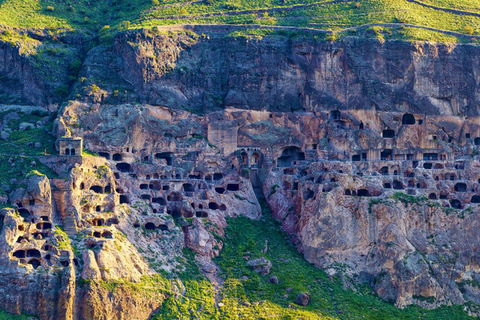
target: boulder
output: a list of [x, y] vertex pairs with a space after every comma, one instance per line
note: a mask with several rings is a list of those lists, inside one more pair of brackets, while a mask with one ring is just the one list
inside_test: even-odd
[[267, 260], [266, 258], [262, 257], [262, 258], [251, 260], [247, 262], [247, 266], [251, 268], [256, 272], [262, 275], [268, 275], [272, 266], [272, 265], [271, 261]]
[[306, 293], [302, 293], [298, 294], [294, 302], [295, 304], [303, 306], [307, 306], [310, 301], [310, 295], [307, 291]]

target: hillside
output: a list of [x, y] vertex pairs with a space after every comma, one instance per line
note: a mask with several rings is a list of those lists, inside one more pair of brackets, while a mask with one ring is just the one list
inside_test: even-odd
[[0, 0], [0, 319], [80, 320], [211, 319], [470, 319], [480, 316], [480, 48], [480, 2], [471, 0], [163, 0]]
[[[379, 39], [387, 38], [421, 40], [434, 40], [450, 42], [466, 42], [476, 41], [475, 36], [480, 35], [480, 6], [474, 1], [418, 0], [399, 0], [352, 1], [346, 0], [324, 1], [219, 1], [215, 0], [197, 1], [160, 1], [140, 0], [136, 1], [120, 0], [97, 3], [89, 1], [73, 1], [3, 0], [0, 4], [0, 25], [11, 27], [41, 30], [48, 28], [49, 32], [76, 31], [89, 33], [95, 32], [108, 25], [110, 31], [126, 29], [149, 28], [158, 25], [195, 24], [222, 24], [255, 25], [278, 27], [311, 28], [316, 30], [333, 31], [338, 35], [363, 36], [364, 29], [371, 29]], [[378, 25], [372, 28], [372, 24]]]

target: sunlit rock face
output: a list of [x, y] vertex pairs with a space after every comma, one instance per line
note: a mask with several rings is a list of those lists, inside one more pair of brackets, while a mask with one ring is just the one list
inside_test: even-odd
[[[24, 312], [38, 315], [42, 319], [145, 319], [160, 306], [166, 294], [143, 296], [122, 287], [111, 294], [102, 284], [123, 281], [135, 283], [158, 273], [184, 270], [184, 247], [193, 250], [202, 272], [212, 276], [217, 268], [212, 259], [222, 250], [227, 217], [245, 216], [257, 220], [262, 214], [258, 198], [264, 197], [274, 216], [307, 260], [331, 274], [343, 273], [346, 285], [353, 280], [370, 285], [381, 297], [401, 307], [414, 303], [428, 308], [450, 303], [480, 302], [478, 249], [480, 244], [477, 213], [480, 200], [480, 165], [479, 161], [480, 129], [477, 105], [478, 48], [466, 45], [447, 45], [347, 39], [341, 42], [299, 41], [280, 36], [257, 39], [237, 39], [226, 36], [233, 28], [217, 29], [216, 33], [197, 27], [190, 32], [155, 35], [147, 31], [127, 33], [115, 38], [112, 45], [104, 45], [88, 51], [80, 75], [98, 82], [99, 90], [61, 106], [54, 128], [59, 154], [40, 158], [58, 177], [50, 179], [37, 173], [29, 176], [0, 200], [11, 207], [1, 211], [4, 223], [0, 238], [1, 283], [16, 283], [13, 288], [0, 285], [0, 307], [15, 313]], [[41, 79], [33, 78], [30, 63], [9, 48], [0, 48], [4, 70], [19, 86], [2, 86], [3, 92], [32, 103], [47, 103], [51, 96]], [[84, 86], [80, 82], [73, 85], [75, 93]]]

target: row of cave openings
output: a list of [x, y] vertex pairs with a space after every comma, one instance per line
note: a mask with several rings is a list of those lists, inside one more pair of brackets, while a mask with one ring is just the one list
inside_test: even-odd
[[[42, 257], [41, 251], [37, 249], [33, 248], [27, 248], [15, 250], [12, 255], [15, 258], [19, 259], [20, 263], [33, 265], [32, 266], [35, 270], [42, 265], [42, 260], [46, 261], [51, 262], [52, 257], [50, 253], [47, 253], [51, 250], [51, 246], [49, 244], [45, 244], [42, 249], [47, 252], [44, 257], [44, 259]], [[60, 264], [64, 267], [68, 267], [70, 264], [69, 260], [62, 259], [64, 260], [60, 260]], [[77, 258], [72, 261], [78, 266]]]
[[[153, 231], [158, 230], [164, 231], [168, 231], [168, 226], [165, 224], [160, 224], [156, 225], [155, 223], [151, 222], [146, 222], [143, 227], [147, 230]], [[140, 222], [136, 221], [133, 226], [136, 228], [140, 228], [141, 226]]]
[[[406, 113], [402, 117], [401, 121], [402, 125], [413, 125], [417, 124], [422, 125], [423, 121], [422, 119], [416, 120], [413, 114]], [[334, 110], [330, 112], [330, 119], [337, 123], [337, 128], [343, 127], [347, 126], [341, 122], [343, 122], [341, 112], [338, 110]], [[391, 129], [387, 128], [382, 131], [382, 138], [395, 138], [395, 131]], [[473, 141], [475, 145], [480, 146], [480, 137], [476, 137]], [[465, 133], [465, 139], [471, 139], [471, 133]], [[358, 124], [359, 129], [364, 129], [364, 125], [361, 121], [359, 125]], [[454, 138], [448, 137], [448, 143], [452, 143]], [[433, 135], [432, 138], [433, 142], [437, 140], [437, 136]], [[400, 119], [393, 118], [395, 119], [393, 120], [400, 121]]]
[[[154, 159], [161, 160], [165, 160], [166, 164], [166, 165], [170, 166], [173, 165], [174, 158], [174, 154], [171, 152], [163, 152], [161, 153], [157, 153], [154, 155]], [[123, 161], [123, 156], [121, 153], [117, 153], [113, 154], [110, 158], [110, 154], [106, 152], [98, 152], [99, 156], [103, 157], [108, 160], [110, 160], [110, 159], [114, 161], [119, 162]], [[144, 162], [148, 162], [152, 159], [147, 155], [141, 157], [142, 161]]]
[[[108, 184], [108, 185], [104, 187], [102, 186], [94, 185], [89, 188], [89, 190], [99, 194], [111, 194], [112, 192], [112, 188], [110, 184]], [[85, 186], [84, 182], [81, 182], [79, 188], [81, 190], [85, 190]], [[76, 186], [73, 182], [72, 187], [75, 191], [76, 187]]]

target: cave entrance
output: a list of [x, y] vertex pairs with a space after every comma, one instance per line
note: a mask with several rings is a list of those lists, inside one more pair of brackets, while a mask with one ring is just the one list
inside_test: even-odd
[[294, 161], [301, 160], [305, 160], [305, 154], [299, 147], [291, 146], [283, 150], [281, 155], [277, 160], [277, 166], [280, 167], [289, 167], [293, 165]]
[[164, 152], [162, 153], [156, 153], [155, 156], [156, 159], [163, 159], [165, 160], [167, 165], [170, 166], [173, 164], [173, 153], [169, 152]]
[[385, 129], [384, 131], [383, 129], [382, 136], [384, 138], [394, 138], [395, 136], [395, 131], [390, 129]]
[[454, 190], [457, 192], [466, 192], [467, 188], [466, 184], [464, 183], [457, 183], [456, 185], [455, 183]]
[[402, 118], [402, 124], [405, 125], [414, 125], [415, 123], [415, 119], [413, 115], [406, 113], [408, 114], [404, 114]]
[[130, 172], [131, 170], [131, 165], [127, 163], [123, 162], [122, 163], [118, 163], [116, 166], [117, 169], [122, 172]]
[[458, 209], [462, 209], [462, 206], [460, 201], [456, 199], [452, 199], [451, 201], [450, 199], [450, 204], [452, 208]]

